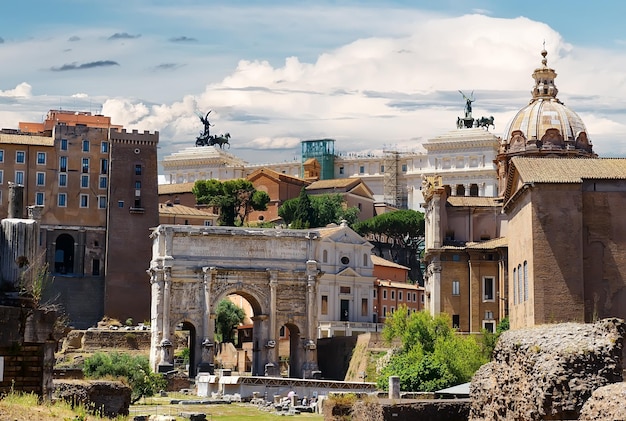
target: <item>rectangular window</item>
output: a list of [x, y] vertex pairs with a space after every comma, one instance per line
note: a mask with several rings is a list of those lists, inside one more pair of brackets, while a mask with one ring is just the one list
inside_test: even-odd
[[100, 274], [100, 261], [97, 259], [93, 259], [92, 262], [92, 276], [99, 276]]
[[118, 201], [118, 208], [124, 208], [124, 201]]
[[83, 208], [88, 208], [89, 204], [89, 196], [86, 194], [81, 194], [80, 197], [80, 207]]
[[459, 329], [460, 327], [460, 315], [453, 315], [452, 318], [452, 327], [456, 329]]
[[45, 165], [46, 163], [46, 153], [44, 152], [38, 152], [37, 155], [37, 164], [40, 165]]
[[391, 290], [391, 300], [395, 300], [395, 290]]
[[67, 172], [67, 157], [65, 156], [61, 156], [59, 159], [59, 171], [62, 172]]
[[25, 152], [23, 151], [16, 151], [16, 163], [21, 164], [25, 163]]
[[141, 181], [135, 181], [135, 189], [137, 190], [141, 189]]
[[344, 174], [344, 168], [342, 165], [339, 169], [339, 174]]
[[62, 187], [66, 187], [67, 185], [67, 175], [66, 173], [63, 173], [59, 174], [59, 186]]
[[376, 298], [377, 296], [377, 291], [375, 288], [373, 291], [373, 298]]
[[519, 263], [517, 268], [518, 278], [518, 303], [519, 303], [523, 302], [524, 298], [523, 293], [523, 280], [522, 267]]
[[387, 290], [385, 289], [383, 289], [383, 299], [385, 299], [386, 301], [387, 297]]
[[386, 317], [387, 313], [387, 307], [385, 306], [383, 306], [383, 315], [381, 316]]
[[412, 293], [412, 300], [413, 302], [417, 302], [416, 297], [416, 293]]
[[0, 150], [0, 162], [4, 162], [4, 150]]
[[38, 206], [43, 206], [44, 204], [44, 193], [42, 192], [36, 192], [35, 199], [35, 204]]
[[483, 321], [483, 328], [487, 331], [493, 333], [495, 333], [495, 322], [493, 321]]
[[107, 142], [102, 142], [101, 145], [101, 153], [108, 153], [109, 147], [109, 143]]
[[88, 188], [89, 186], [89, 175], [87, 175], [83, 174], [82, 176], [81, 174], [81, 188]]
[[364, 166], [360, 166], [359, 168], [359, 172], [360, 174], [364, 174], [365, 172]]
[[106, 209], [107, 204], [107, 200], [106, 196], [98, 196], [98, 208], [101, 209]]
[[460, 281], [456, 280], [452, 282], [452, 295], [456, 295], [456, 296], [460, 295]]
[[3, 184], [3, 170], [0, 170], [0, 184]]
[[361, 309], [361, 315], [364, 316], [368, 316], [369, 311], [368, 310], [368, 299], [366, 298], [362, 298]]
[[138, 165], [135, 165], [135, 175], [141, 175], [142, 173], [142, 166], [140, 164], [136, 164]]
[[[136, 197], [134, 201], [134, 208], [139, 209], [143, 208], [142, 207], [141, 203], [141, 199]], [[189, 224], [188, 223], [186, 219], [185, 225]]]
[[88, 173], [89, 171], [89, 158], [82, 158], [82, 172], [84, 173]]
[[108, 160], [106, 159], [100, 159], [101, 163], [100, 174], [107, 174], [108, 172]]
[[385, 169], [384, 165], [381, 165], [380, 168], [380, 173], [384, 173], [384, 169]]
[[212, 226], [213, 224], [212, 220], [205, 220], [203, 224], [205, 226]]
[[15, 183], [19, 185], [24, 185], [24, 172], [22, 171], [16, 171], [15, 174]]
[[321, 298], [321, 314], [324, 315], [328, 315], [328, 296], [326, 295], [322, 295]]
[[100, 176], [99, 179], [99, 188], [102, 189], [106, 189], [107, 187], [107, 176]]
[[484, 277], [483, 280], [483, 301], [494, 301], [495, 293], [495, 278], [493, 277]]
[[343, 294], [350, 294], [351, 290], [349, 286], [340, 286], [340, 293]]
[[67, 197], [66, 193], [59, 193], [57, 197], [58, 207], [66, 207], [67, 205]]
[[89, 152], [90, 148], [90, 144], [88, 140], [83, 140], [82, 143], [82, 151], [85, 152]]
[[401, 168], [402, 172], [407, 172], [407, 164], [402, 164]]
[[37, 172], [36, 175], [36, 182], [37, 186], [45, 186], [45, 173], [43, 172]]
[[527, 301], [529, 297], [528, 276], [528, 266], [527, 261], [524, 261], [523, 266], [523, 272], [524, 292], [524, 301]]
[[403, 295], [402, 291], [398, 291], [398, 301], [402, 301], [403, 297]]
[[60, 148], [62, 150], [67, 150], [68, 148], [68, 143], [67, 139], [61, 139], [61, 143]]

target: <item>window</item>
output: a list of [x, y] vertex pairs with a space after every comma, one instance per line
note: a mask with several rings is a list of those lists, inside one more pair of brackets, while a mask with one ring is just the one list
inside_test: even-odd
[[398, 301], [402, 301], [403, 297], [403, 295], [402, 291], [398, 291]]
[[360, 174], [364, 174], [365, 172], [364, 166], [360, 166], [359, 168], [359, 172]]
[[80, 197], [80, 207], [83, 208], [88, 208], [89, 204], [89, 196], [86, 194], [81, 194]]
[[391, 290], [391, 300], [395, 300], [395, 290]]
[[395, 308], [396, 307], [392, 306], [390, 308], [390, 312], [393, 316], [394, 311], [395, 313]]
[[485, 320], [492, 320], [493, 318], [493, 312], [491, 311], [485, 311]]
[[369, 259], [370, 261], [369, 255], [365, 253], [364, 255], [363, 253], [363, 266], [366, 267], [369, 265]]
[[61, 143], [60, 148], [62, 150], [67, 150], [68, 148], [68, 143], [67, 139], [61, 139]]
[[[134, 201], [134, 208], [138, 209], [142, 208], [141, 202], [141, 198], [136, 197]], [[185, 224], [187, 225], [188, 223], [186, 222]]]
[[83, 140], [82, 143], [82, 151], [85, 152], [89, 152], [90, 148], [90, 145], [88, 140]]
[[92, 262], [92, 276], [99, 276], [100, 274], [100, 261], [97, 259], [93, 259]]
[[22, 171], [16, 171], [15, 174], [15, 183], [19, 185], [23, 185], [24, 183], [24, 172]]
[[66, 187], [67, 185], [67, 175], [66, 173], [63, 173], [59, 174], [59, 186], [62, 187]]
[[483, 280], [483, 301], [494, 301], [495, 293], [495, 278], [493, 277], [484, 277]]
[[89, 186], [89, 175], [87, 175], [83, 174], [82, 176], [81, 174], [81, 188], [88, 188]]
[[213, 224], [214, 223], [210, 220], [205, 220], [203, 224], [205, 226], [212, 226]]
[[108, 170], [108, 160], [106, 159], [101, 159], [100, 162], [101, 162], [100, 167], [100, 174], [107, 174]]
[[88, 173], [89, 171], [89, 158], [82, 158], [82, 173]]
[[460, 295], [460, 281], [456, 280], [452, 281], [452, 295], [456, 295], [456, 296]]
[[366, 298], [362, 298], [361, 309], [361, 315], [364, 316], [368, 316], [368, 299]]
[[517, 276], [516, 278], [517, 273], [516, 268], [513, 268], [513, 303], [516, 304], [518, 303], [517, 294]]
[[344, 257], [341, 257], [341, 263], [345, 265], [348, 265], [350, 263], [350, 259], [346, 256], [342, 256]]
[[494, 333], [495, 333], [495, 321], [483, 321], [483, 328], [489, 332]]
[[66, 207], [67, 205], [67, 197], [66, 193], [59, 193], [57, 197], [57, 206], [60, 207]]
[[107, 187], [107, 176], [100, 176], [99, 179], [99, 188], [102, 189], [106, 189]]
[[118, 208], [124, 208], [124, 201], [118, 201]]
[[412, 293], [412, 300], [413, 302], [417, 302], [416, 297], [416, 293]]
[[4, 150], [0, 150], [0, 162], [4, 162]]
[[523, 302], [524, 298], [523, 293], [523, 286], [522, 269], [521, 264], [518, 264], [517, 270], [518, 276], [518, 303], [519, 303]]
[[98, 196], [98, 208], [101, 209], [106, 209], [107, 204], [107, 200], [106, 196]]
[[350, 294], [351, 292], [351, 288], [348, 286], [340, 286], [340, 294]]
[[323, 263], [327, 263], [328, 258], [328, 254], [327, 250], [323, 250], [322, 255], [322, 259]]
[[384, 173], [384, 169], [385, 169], [384, 165], [381, 165], [380, 168], [380, 173]]
[[339, 174], [344, 174], [344, 168], [342, 165], [339, 169]]
[[37, 164], [40, 165], [45, 165], [46, 163], [46, 153], [44, 152], [38, 152], [37, 155]]
[[402, 172], [407, 172], [407, 164], [402, 164], [401, 169]]
[[3, 170], [0, 170], [0, 184], [3, 184]]
[[529, 297], [528, 282], [528, 266], [527, 261], [524, 261], [523, 266], [523, 272], [524, 292], [524, 301], [527, 301]]
[[385, 317], [386, 317], [387, 313], [387, 307], [385, 306], [383, 306], [383, 312], [382, 316]]
[[44, 193], [42, 192], [36, 192], [35, 197], [35, 204], [38, 206], [43, 206], [44, 204]]
[[324, 315], [328, 315], [328, 296], [326, 295], [322, 295], [321, 298], [321, 314]]
[[377, 291], [375, 288], [373, 291], [373, 298], [376, 298], [377, 296]]
[[135, 189], [137, 190], [141, 189], [141, 181], [135, 181]]
[[39, 186], [45, 186], [45, 173], [43, 172], [37, 172], [36, 175], [36, 185]]
[[460, 255], [456, 254], [455, 253], [452, 257], [452, 261], [458, 262], [459, 260], [460, 262]]
[[59, 159], [59, 171], [62, 172], [67, 172], [67, 157], [65, 156], [61, 156]]
[[385, 299], [386, 301], [387, 297], [387, 290], [385, 289], [383, 289], [383, 299]]
[[102, 142], [101, 145], [101, 153], [108, 153], [109, 146], [108, 142]]
[[453, 315], [452, 318], [452, 327], [456, 329], [459, 329], [460, 327], [460, 315]]
[[16, 163], [21, 164], [25, 163], [25, 152], [23, 151], [16, 151]]
[[142, 173], [142, 166], [140, 164], [136, 164], [138, 165], [135, 165], [135, 175], [141, 175]]

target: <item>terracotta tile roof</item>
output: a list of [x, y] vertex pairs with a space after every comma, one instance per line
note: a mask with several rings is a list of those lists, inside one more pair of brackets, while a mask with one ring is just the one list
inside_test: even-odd
[[491, 207], [500, 205], [501, 203], [497, 198], [489, 197], [467, 196], [449, 196], [447, 199], [447, 206], [470, 207]]
[[307, 190], [325, 189], [336, 188], [343, 188], [347, 189], [352, 187], [362, 182], [361, 178], [339, 178], [341, 179], [319, 180], [314, 182], [310, 184], [307, 188]]
[[344, 227], [337, 225], [338, 226], [333, 226], [321, 228], [316, 228], [315, 230], [319, 233], [320, 237], [327, 237], [343, 229]]
[[28, 135], [16, 134], [0, 133], [0, 144], [19, 144], [26, 145], [49, 146], [54, 146], [54, 138], [49, 136]]
[[158, 194], [163, 194], [184, 193], [191, 193], [193, 187], [195, 183], [193, 182], [188, 182], [184, 183], [164, 184], [158, 184]]
[[409, 268], [383, 258], [372, 254], [370, 257], [373, 264], [378, 266], [382, 266], [396, 268], [400, 269], [409, 270]]
[[608, 179], [619, 180], [626, 179], [626, 159], [622, 158], [591, 158], [587, 159], [583, 158], [538, 158], [514, 157], [511, 161], [524, 183], [580, 183], [585, 179]]
[[477, 242], [469, 242], [466, 244], [466, 248], [471, 249], [492, 249], [502, 247], [508, 247], [508, 242], [506, 237], [501, 237], [499, 238], [494, 238], [494, 239]]
[[246, 179], [250, 180], [255, 177], [262, 174], [266, 174], [270, 177], [278, 180], [289, 181], [293, 183], [305, 185], [310, 184], [310, 182], [301, 178], [278, 172], [270, 168], [264, 167], [256, 170], [248, 175]]
[[376, 283], [380, 286], [388, 286], [396, 288], [416, 290], [424, 290], [424, 287], [419, 286], [418, 284], [414, 284], [394, 281], [378, 279], [377, 278]]
[[167, 216], [168, 215], [180, 215], [191, 216], [204, 217], [208, 218], [218, 216], [207, 211], [194, 208], [178, 204], [168, 204], [160, 203], [159, 206], [159, 215]]

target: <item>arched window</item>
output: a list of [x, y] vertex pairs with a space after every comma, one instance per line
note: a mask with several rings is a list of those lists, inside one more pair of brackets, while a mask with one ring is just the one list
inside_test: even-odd
[[529, 296], [528, 275], [528, 266], [527, 261], [524, 261], [523, 266], [523, 271], [524, 291], [524, 301], [527, 301]]
[[464, 185], [460, 184], [456, 186], [456, 195], [459, 196], [464, 196], [465, 194], [465, 189]]
[[517, 296], [517, 279], [516, 274], [517, 276], [516, 268], [513, 268], [513, 304], [517, 304], [518, 303]]
[[323, 263], [327, 263], [328, 257], [328, 252], [327, 250], [323, 250], [323, 251], [322, 255], [323, 253], [322, 259]]
[[471, 184], [470, 187], [470, 196], [476, 197], [479, 196], [479, 189], [477, 184]]
[[520, 303], [524, 301], [523, 294], [523, 288], [522, 269], [521, 264], [518, 264], [518, 269], [517, 267], [518, 275], [518, 300]]

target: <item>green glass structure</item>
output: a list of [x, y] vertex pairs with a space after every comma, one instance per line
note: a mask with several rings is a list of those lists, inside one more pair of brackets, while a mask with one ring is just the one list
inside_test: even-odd
[[[302, 164], [310, 158], [316, 158], [321, 167], [321, 171], [320, 178], [323, 180], [334, 179], [334, 160], [335, 156], [334, 149], [334, 139], [319, 139], [315, 140], [305, 140], [301, 141], [301, 162]], [[304, 170], [301, 165], [301, 176], [304, 177]]]

